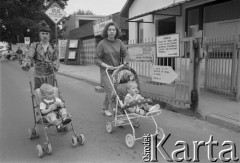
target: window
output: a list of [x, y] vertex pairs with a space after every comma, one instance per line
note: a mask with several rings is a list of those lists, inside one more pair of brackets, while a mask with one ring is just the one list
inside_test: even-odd
[[[158, 20], [157, 25], [157, 34], [160, 35], [164, 35], [176, 33], [176, 18], [174, 17], [170, 17], [172, 18]], [[157, 58], [157, 65], [164, 66], [171, 66], [175, 71], [175, 58], [173, 57], [161, 57]]]

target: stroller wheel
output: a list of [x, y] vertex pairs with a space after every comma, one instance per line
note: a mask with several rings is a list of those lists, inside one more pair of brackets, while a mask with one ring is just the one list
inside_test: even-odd
[[46, 150], [47, 154], [51, 155], [52, 153], [52, 147], [50, 143], [47, 143]]
[[132, 134], [127, 134], [125, 138], [125, 142], [128, 147], [131, 148], [134, 146], [135, 142], [135, 140]]
[[111, 123], [112, 122], [107, 121], [106, 125], [106, 129], [108, 133], [111, 133], [113, 129], [113, 127]]
[[30, 128], [32, 129], [28, 129], [29, 135], [29, 139], [31, 139], [35, 138], [39, 136], [38, 133], [37, 129], [35, 128]]
[[78, 145], [78, 141], [76, 136], [72, 136], [72, 146], [75, 147]]
[[157, 136], [157, 139], [161, 140], [164, 136], [165, 135], [163, 129], [159, 127], [157, 129], [157, 134], [156, 132]]
[[36, 148], [38, 157], [41, 158], [43, 155], [43, 151], [42, 146], [38, 144]]
[[82, 145], [83, 145], [85, 141], [85, 138], [83, 134], [79, 134], [78, 136], [77, 134], [78, 142]]

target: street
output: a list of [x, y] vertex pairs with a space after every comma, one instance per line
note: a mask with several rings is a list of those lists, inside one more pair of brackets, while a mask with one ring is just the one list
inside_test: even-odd
[[[144, 147], [141, 140], [136, 141], [134, 147], [130, 150], [125, 143], [125, 135], [132, 132], [130, 126], [118, 127], [113, 129], [115, 130], [110, 134], [105, 130], [106, 118], [101, 112], [101, 108], [104, 94], [96, 93], [93, 86], [85, 82], [63, 76], [57, 75], [58, 85], [69, 112], [72, 116], [73, 124], [77, 133], [84, 134], [86, 139], [85, 143], [74, 148], [71, 145], [72, 132], [66, 133], [57, 133], [55, 127], [50, 127], [47, 131], [53, 150], [52, 155], [46, 155], [42, 158], [37, 158], [36, 147], [37, 144], [41, 144], [45, 142], [45, 137], [40, 124], [38, 128], [41, 138], [32, 140], [28, 139], [28, 129], [34, 125], [34, 122], [30, 92], [29, 81], [28, 73], [21, 70], [19, 64], [3, 60], [0, 64], [0, 77], [1, 83], [0, 87], [1, 91], [0, 98], [1, 105], [0, 112], [0, 162], [8, 163], [17, 162], [94, 162], [99, 163], [114, 162], [125, 163], [142, 162]], [[193, 141], [201, 141], [208, 142], [212, 134], [213, 140], [218, 142], [218, 146], [214, 146], [213, 151], [209, 151], [207, 146], [200, 147], [199, 162], [205, 163], [210, 162], [208, 159], [208, 152], [213, 152], [213, 157], [218, 158], [218, 162], [223, 162], [219, 160], [219, 154], [221, 150], [228, 149], [229, 145], [223, 146], [222, 143], [228, 140], [233, 142], [236, 146], [236, 156], [240, 158], [240, 144], [239, 133], [234, 132], [195, 118], [166, 110], [162, 110], [162, 114], [156, 118], [159, 125], [164, 130], [166, 135], [171, 134], [171, 135], [164, 145], [164, 149], [169, 153], [170, 157], [173, 151], [183, 146], [175, 146], [176, 141], [185, 141], [189, 146], [189, 155], [193, 158]], [[140, 119], [141, 126], [136, 130], [137, 137], [144, 134], [153, 133], [154, 129], [154, 125], [151, 119]], [[158, 162], [167, 162], [158, 151]], [[182, 151], [177, 158], [183, 157]], [[230, 157], [230, 153], [227, 153], [225, 157]]]

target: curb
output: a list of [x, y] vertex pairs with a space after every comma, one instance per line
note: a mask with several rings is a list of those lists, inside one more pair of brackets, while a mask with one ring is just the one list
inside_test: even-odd
[[232, 130], [236, 132], [240, 132], [240, 121], [234, 120], [224, 116], [216, 114], [210, 114], [208, 115], [207, 115], [205, 119], [209, 122], [222, 127], [225, 128]]
[[169, 104], [165, 102], [158, 101], [159, 104], [160, 102], [162, 107], [163, 105], [163, 109], [166, 110], [173, 112], [182, 114], [183, 115], [191, 117], [195, 117], [198, 119], [203, 120], [215, 125], [223, 128], [228, 129], [235, 132], [240, 132], [240, 121], [229, 118], [218, 114], [204, 112], [201, 110], [195, 113], [189, 109], [185, 108], [185, 109], [175, 107], [170, 104]]

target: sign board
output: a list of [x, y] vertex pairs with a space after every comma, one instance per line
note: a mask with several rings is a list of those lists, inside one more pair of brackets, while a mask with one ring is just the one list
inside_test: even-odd
[[178, 75], [172, 68], [173, 67], [167, 66], [163, 66], [153, 65], [152, 70], [152, 81], [157, 82], [163, 83], [170, 84], [175, 80], [177, 79]]
[[68, 59], [76, 59], [76, 51], [69, 51]]
[[142, 45], [134, 46], [129, 46], [128, 50], [130, 57], [130, 62], [135, 62], [148, 63], [152, 63], [154, 62], [154, 58], [156, 54], [156, 51], [155, 44], [146, 44]]
[[30, 44], [30, 37], [24, 37], [24, 43], [26, 44]]
[[65, 11], [56, 3], [54, 3], [46, 10], [45, 14], [56, 24], [66, 15]]
[[65, 58], [66, 51], [67, 45], [67, 38], [66, 40], [62, 39], [60, 39], [58, 40], [59, 54], [59, 58], [61, 59]]
[[179, 40], [179, 34], [172, 34], [170, 35], [159, 36], [156, 38], [157, 56], [158, 57], [178, 57], [180, 55]]
[[93, 22], [93, 26], [94, 36], [96, 36], [101, 35], [103, 30], [107, 23], [108, 24], [110, 22], [114, 21], [113, 20], [111, 16], [107, 16], [109, 17], [105, 17], [97, 20]]
[[69, 48], [78, 48], [78, 40], [70, 40], [69, 44]]

